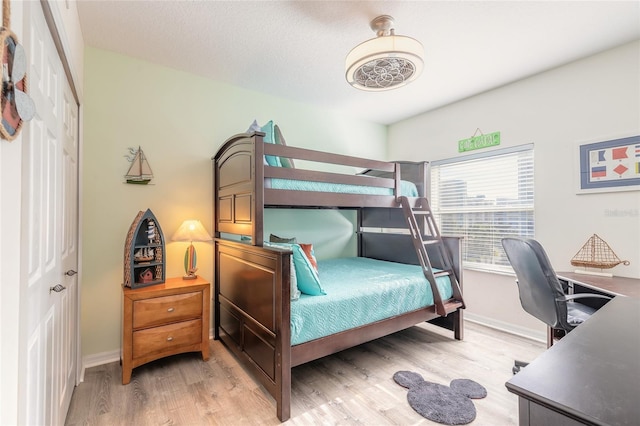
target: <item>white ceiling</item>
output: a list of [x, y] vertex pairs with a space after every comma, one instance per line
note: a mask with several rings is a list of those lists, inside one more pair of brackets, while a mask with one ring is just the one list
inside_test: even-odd
[[[292, 1], [239, 1], [135, 0], [123, 1], [77, 0], [84, 39], [87, 45], [116, 52], [259, 92], [341, 111], [374, 122], [389, 124], [476, 94], [640, 38], [640, 1]], [[348, 52], [358, 44], [376, 36], [368, 26], [372, 18], [387, 13], [395, 18], [396, 34], [414, 37], [423, 43], [426, 53], [425, 68], [420, 78], [407, 86], [386, 92], [362, 92], [351, 87], [344, 78], [344, 60]]]

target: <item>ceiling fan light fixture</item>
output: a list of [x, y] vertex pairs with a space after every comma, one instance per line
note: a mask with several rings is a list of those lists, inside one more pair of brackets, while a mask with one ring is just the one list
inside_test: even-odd
[[424, 48], [420, 42], [410, 37], [394, 35], [393, 18], [387, 15], [382, 15], [372, 20], [369, 27], [376, 32], [377, 37], [361, 43], [349, 52], [346, 59], [346, 79], [353, 87], [367, 91], [383, 91], [401, 87], [416, 79], [421, 74], [424, 64]]

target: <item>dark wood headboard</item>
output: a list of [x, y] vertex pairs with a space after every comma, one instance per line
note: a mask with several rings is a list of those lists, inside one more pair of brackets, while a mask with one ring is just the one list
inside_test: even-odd
[[252, 236], [262, 235], [262, 214], [256, 217], [256, 207], [262, 208], [263, 193], [262, 189], [263, 169], [261, 164], [256, 167], [256, 158], [263, 159], [263, 139], [264, 133], [256, 133], [251, 137], [244, 135], [237, 135], [225, 142], [213, 158], [214, 222], [216, 237], [221, 233], [227, 233]]
[[[224, 143], [213, 158], [213, 201], [215, 236], [220, 238], [222, 233], [250, 236], [254, 245], [262, 245], [264, 225], [263, 207], [351, 208], [380, 207], [399, 208], [397, 197], [400, 193], [400, 183], [403, 171], [416, 185], [422, 196], [426, 190], [428, 171], [428, 162], [411, 163], [386, 162], [299, 148], [263, 143], [264, 133], [235, 135]], [[394, 195], [372, 195], [309, 191], [299, 191], [265, 188], [265, 179], [276, 178], [390, 188]], [[264, 154], [323, 163], [334, 164], [366, 170], [359, 174], [324, 172], [296, 168], [272, 167], [264, 164]]]

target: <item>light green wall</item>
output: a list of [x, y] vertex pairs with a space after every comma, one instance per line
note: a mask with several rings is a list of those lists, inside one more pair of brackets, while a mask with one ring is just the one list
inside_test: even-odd
[[337, 258], [357, 255], [357, 241], [355, 237], [356, 227], [356, 212], [351, 210], [320, 210], [266, 209], [265, 214], [265, 240], [269, 238], [270, 233], [283, 237], [296, 237], [298, 242], [302, 243], [313, 242], [315, 255], [318, 259]]
[[[83, 169], [81, 201], [83, 218], [82, 224], [81, 333], [83, 356], [94, 356], [119, 351], [121, 343], [121, 284], [123, 280], [123, 258], [126, 233], [137, 212], [150, 208], [158, 219], [167, 243], [167, 277], [183, 275], [183, 254], [187, 244], [170, 241], [171, 236], [183, 220], [197, 217], [212, 233], [212, 178], [210, 158], [228, 137], [245, 131], [254, 118], [261, 124], [271, 119], [280, 126], [289, 145], [377, 159], [386, 159], [386, 127], [328, 111], [219, 83], [189, 74], [105, 51], [89, 48], [85, 52]], [[297, 217], [284, 209], [268, 213], [268, 232], [294, 233], [317, 246], [319, 257], [334, 257], [354, 250], [353, 242], [345, 236], [353, 233], [353, 216], [346, 212], [330, 212], [333, 219], [321, 219], [320, 212], [304, 211]], [[142, 146], [156, 177], [149, 186], [127, 185], [122, 182], [129, 165], [125, 157], [129, 147]], [[197, 243], [199, 275], [209, 280], [213, 280], [212, 243]], [[310, 232], [307, 224], [319, 222], [338, 224], [337, 233], [329, 235], [322, 229], [317, 233]]]

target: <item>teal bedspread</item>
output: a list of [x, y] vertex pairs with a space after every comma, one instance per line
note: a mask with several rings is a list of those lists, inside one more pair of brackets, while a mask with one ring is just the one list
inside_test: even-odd
[[[356, 257], [318, 261], [318, 266], [320, 281], [327, 294], [320, 296], [303, 295], [297, 300], [291, 302], [291, 344], [295, 345], [424, 307], [433, 305], [433, 296], [428, 282], [424, 276], [420, 266]], [[453, 295], [448, 277], [439, 277], [437, 283], [442, 299], [448, 299]]]
[[[375, 195], [393, 195], [393, 189], [388, 188], [346, 184], [342, 184], [321, 182], [298, 180], [275, 178], [270, 178], [265, 183], [265, 187], [276, 189], [322, 192], [358, 194]], [[401, 181], [400, 195], [411, 197], [418, 197], [419, 195], [416, 187], [414, 183], [407, 181]]]

